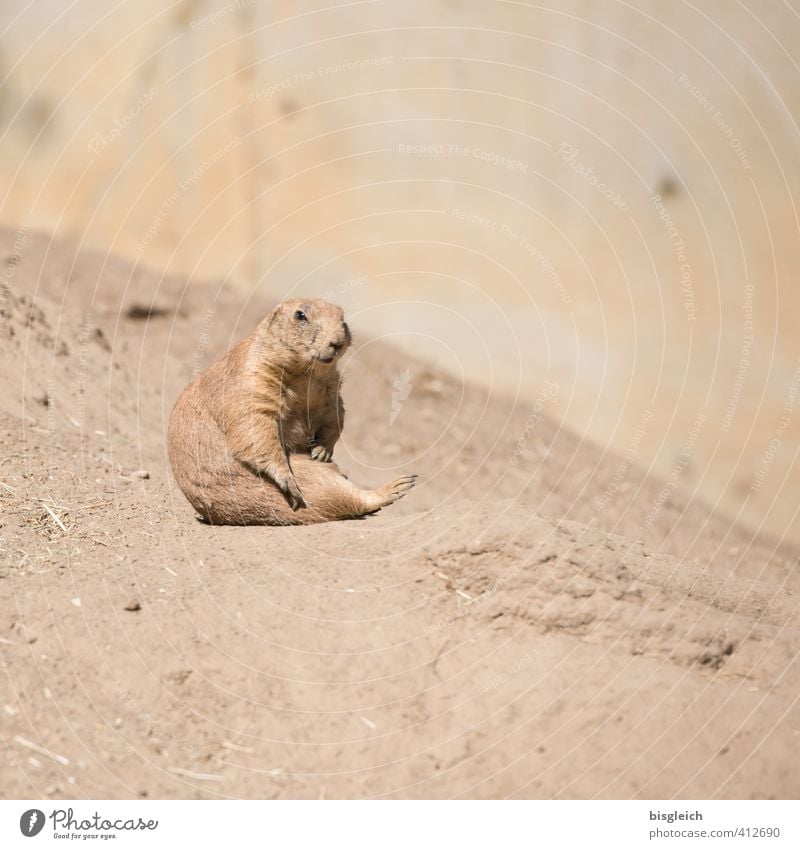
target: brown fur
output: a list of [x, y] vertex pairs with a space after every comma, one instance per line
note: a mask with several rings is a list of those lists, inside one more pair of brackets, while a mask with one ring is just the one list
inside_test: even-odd
[[215, 524], [305, 524], [364, 516], [373, 513], [403, 496], [413, 486], [415, 476], [404, 476], [376, 490], [360, 490], [344, 477], [330, 458], [343, 426], [344, 411], [336, 362], [350, 344], [350, 334], [340, 307], [317, 299], [296, 299], [279, 304], [250, 335], [203, 372], [182, 392], [171, 414], [168, 437], [169, 456], [176, 481], [194, 508], [208, 521]]

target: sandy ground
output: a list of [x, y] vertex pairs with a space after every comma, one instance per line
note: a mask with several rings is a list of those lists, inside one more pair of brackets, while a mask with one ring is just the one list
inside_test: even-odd
[[[499, 398], [396, 351], [356, 325], [356, 346], [344, 365], [348, 419], [336, 461], [365, 486], [414, 470], [422, 480], [406, 499], [371, 519], [305, 528], [213, 528], [200, 523], [171, 480], [165, 456], [164, 427], [173, 401], [194, 373], [252, 329], [270, 303], [243, 299], [220, 282], [165, 279], [112, 257], [83, 253], [32, 235], [21, 258], [13, 256], [13, 231], [0, 231], [0, 266], [5, 270], [0, 331], [0, 502], [1, 793], [6, 797], [562, 797], [797, 797], [800, 691], [797, 553], [691, 501], [674, 483], [649, 477], [628, 460], [579, 439], [548, 418], [549, 400]], [[408, 368], [411, 392], [391, 424], [393, 381]]]

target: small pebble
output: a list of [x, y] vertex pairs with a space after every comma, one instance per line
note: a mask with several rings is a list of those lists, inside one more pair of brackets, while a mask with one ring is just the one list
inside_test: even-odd
[[130, 477], [134, 478], [143, 479], [149, 479], [150, 475], [149, 471], [141, 469], [130, 473]]
[[140, 610], [141, 606], [140, 602], [136, 600], [132, 600], [124, 606], [125, 611], [135, 612]]

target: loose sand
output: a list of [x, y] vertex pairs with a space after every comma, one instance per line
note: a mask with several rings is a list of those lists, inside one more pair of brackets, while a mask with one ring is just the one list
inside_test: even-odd
[[[82, 253], [32, 234], [21, 257], [13, 257], [14, 232], [0, 231], [2, 298], [0, 393], [0, 599], [2, 778], [3, 797], [581, 797], [795, 797], [799, 796], [800, 692], [797, 553], [689, 500], [678, 484], [649, 477], [625, 459], [581, 440], [548, 419], [548, 400], [498, 398], [394, 350], [356, 325], [356, 345], [344, 366], [348, 419], [336, 460], [357, 483], [379, 484], [400, 472], [419, 472], [419, 486], [403, 501], [367, 520], [303, 528], [214, 528], [198, 522], [169, 475], [163, 436], [171, 404], [194, 373], [248, 332], [271, 305], [211, 282], [165, 279], [112, 257]], [[391, 424], [393, 382], [408, 368], [410, 390]]]

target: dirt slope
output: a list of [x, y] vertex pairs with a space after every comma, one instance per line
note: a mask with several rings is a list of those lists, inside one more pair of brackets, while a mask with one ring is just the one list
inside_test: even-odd
[[[220, 282], [176, 280], [32, 235], [21, 258], [12, 258], [13, 232], [1, 232], [0, 263], [11, 269], [2, 302], [0, 393], [0, 533], [2, 793], [6, 796], [173, 797], [531, 796], [536, 797], [797, 797], [800, 787], [793, 753], [800, 735], [797, 553], [688, 501], [681, 490], [576, 437], [547, 418], [547, 398], [514, 402], [449, 379], [433, 365], [413, 361], [363, 332], [345, 367], [348, 420], [336, 459], [357, 482], [379, 484], [399, 470], [421, 473], [421, 485], [405, 500], [370, 520], [298, 529], [214, 528], [198, 523], [168, 474], [163, 437], [170, 406], [191, 375], [253, 327], [270, 302], [243, 298]], [[408, 368], [412, 391], [391, 424], [393, 381]]]

